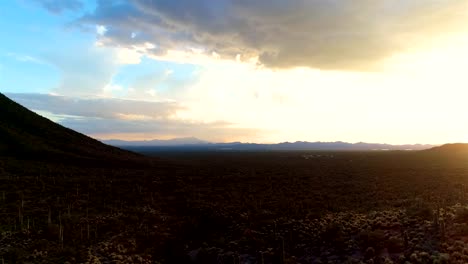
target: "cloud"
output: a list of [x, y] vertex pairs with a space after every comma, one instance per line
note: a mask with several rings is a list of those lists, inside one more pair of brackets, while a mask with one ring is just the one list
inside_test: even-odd
[[100, 138], [111, 138], [115, 135], [120, 138], [135, 139], [135, 137], [143, 138], [182, 137], [193, 136], [216, 141], [222, 141], [237, 138], [251, 136], [258, 130], [239, 128], [228, 122], [198, 122], [177, 118], [177, 112], [185, 108], [174, 102], [157, 102], [130, 100], [124, 100], [112, 98], [91, 99], [85, 98], [59, 96], [44, 94], [31, 94], [9, 93], [5, 95], [26, 107], [46, 116], [51, 116], [60, 124], [83, 133]]
[[423, 46], [435, 39], [466, 30], [466, 22], [468, 18], [468, 0], [422, 0], [406, 1], [384, 0], [380, 1], [370, 0], [343, 1], [337, 0], [294, 0], [290, 1], [242, 0], [197, 1], [187, 0], [176, 1], [168, 0], [129, 0], [115, 2], [100, 0], [94, 13], [83, 16], [79, 22], [84, 24], [103, 25], [108, 29], [105, 35], [98, 36], [101, 43], [108, 45], [132, 47], [151, 42], [155, 47], [144, 51], [157, 56], [175, 50], [181, 50], [190, 52], [194, 49], [203, 51], [208, 54], [215, 52], [223, 57], [234, 58], [240, 53], [244, 58], [258, 57], [260, 62], [268, 67], [277, 68], [286, 68], [302, 66], [314, 68], [341, 70], [376, 70], [384, 59], [396, 53]]
[[53, 93], [70, 96], [77, 96], [101, 94], [107, 85], [111, 83], [113, 77], [118, 70], [119, 62], [116, 58], [115, 50], [111, 49], [95, 47], [79, 47], [69, 47], [44, 55], [44, 59], [59, 70], [61, 74], [61, 79], [59, 85], [53, 89]]
[[10, 96], [19, 103], [31, 109], [49, 112], [55, 115], [72, 116], [76, 116], [82, 118], [105, 119], [112, 119], [131, 120], [133, 117], [137, 119], [167, 119], [183, 108], [175, 102], [156, 102], [118, 99], [114, 98], [85, 98], [61, 96], [43, 94], [11, 93], [7, 96]]
[[47, 63], [38, 58], [28, 55], [20, 54], [12, 52], [10, 52], [6, 54], [6, 56], [11, 57], [18, 61], [23, 62], [33, 63], [38, 64], [47, 64]]
[[155, 71], [137, 76], [129, 85], [129, 91], [126, 95], [131, 98], [147, 98], [149, 97], [171, 99], [183, 97], [187, 90], [198, 82], [198, 78], [200, 78], [200, 74], [195, 70], [195, 72], [174, 74], [172, 70], [167, 69], [163, 71]]
[[97, 25], [96, 28], [96, 33], [99, 35], [104, 35], [107, 30], [105, 26], [99, 25]]
[[68, 10], [71, 11], [77, 11], [81, 10], [84, 6], [82, 2], [79, 0], [32, 0], [35, 2], [39, 4], [50, 12], [52, 13], [59, 14], [63, 12]]
[[169, 138], [194, 137], [212, 141], [227, 141], [236, 140], [240, 138], [248, 138], [258, 133], [258, 130], [232, 127], [229, 123], [217, 122], [195, 122], [176, 120], [157, 120], [149, 122], [142, 120], [133, 120], [111, 119], [102, 120], [92, 119], [84, 119], [72, 117], [68, 117], [59, 122], [63, 125], [92, 136], [102, 139], [109, 139], [113, 138], [124, 139], [158, 139]]

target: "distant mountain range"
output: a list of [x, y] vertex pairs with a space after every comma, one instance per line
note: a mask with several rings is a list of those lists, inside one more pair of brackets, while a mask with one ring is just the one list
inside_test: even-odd
[[197, 145], [210, 144], [210, 142], [201, 140], [193, 137], [188, 137], [184, 138], [177, 138], [166, 140], [160, 140], [156, 139], [152, 140], [132, 141], [116, 140], [102, 140], [102, 142], [109, 145], [122, 147], [125, 146], [172, 146], [193, 145]]
[[420, 144], [406, 145], [379, 144], [359, 142], [360, 143], [334, 142], [308, 142], [304, 141], [288, 142], [273, 144], [244, 143], [240, 142], [222, 143], [214, 143], [205, 141], [192, 137], [186, 138], [178, 138], [167, 140], [128, 141], [118, 140], [103, 140], [104, 143], [115, 146], [131, 150], [148, 150], [152, 151], [165, 150], [182, 150], [221, 151], [283, 151], [306, 150], [329, 151], [360, 151], [383, 150], [422, 150], [434, 147], [433, 145], [424, 145]]

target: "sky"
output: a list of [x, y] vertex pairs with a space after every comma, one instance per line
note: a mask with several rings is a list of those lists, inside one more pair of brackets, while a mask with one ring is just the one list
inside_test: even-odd
[[0, 5], [0, 92], [32, 110], [61, 124], [98, 139], [144, 140], [192, 137], [215, 142], [230, 142], [234, 141], [268, 143], [291, 141], [339, 141], [401, 144], [414, 143], [439, 144], [454, 142], [468, 142], [468, 73], [468, 0], [290, 0], [178, 0], [1, 0]]

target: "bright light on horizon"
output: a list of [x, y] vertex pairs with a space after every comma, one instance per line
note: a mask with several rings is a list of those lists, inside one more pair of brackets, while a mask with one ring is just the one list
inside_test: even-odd
[[197, 12], [183, 9], [191, 16], [182, 15], [177, 3], [165, 10], [159, 9], [150, 2], [138, 4], [125, 0], [120, 2], [134, 9], [131, 17], [116, 6], [84, 1], [81, 8], [58, 13], [36, 5], [5, 3], [0, 29], [11, 38], [0, 45], [0, 92], [68, 127], [97, 138], [134, 140], [194, 137], [213, 142], [229, 142], [236, 141], [266, 143], [305, 141], [333, 141], [405, 144], [441, 144], [449, 142], [468, 142], [468, 122], [464, 122], [468, 107], [468, 74], [468, 0], [394, 2], [389, 0], [378, 2], [360, 1], [331, 5], [326, 1], [299, 2], [291, 1], [282, 5], [222, 0], [210, 9], [202, 5]]

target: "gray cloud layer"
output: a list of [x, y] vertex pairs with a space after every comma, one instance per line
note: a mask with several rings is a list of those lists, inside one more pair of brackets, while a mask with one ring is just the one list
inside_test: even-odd
[[83, 117], [90, 118], [113, 119], [118, 119], [124, 116], [143, 116], [149, 119], [165, 119], [176, 113], [176, 111], [183, 109], [178, 104], [171, 102], [155, 102], [117, 99], [112, 98], [84, 99], [61, 96], [55, 96], [44, 94], [7, 94], [17, 102], [31, 109], [50, 112], [55, 115], [61, 115]]
[[100, 0], [96, 11], [81, 18], [80, 22], [86, 24], [100, 24], [108, 26], [108, 32], [100, 39], [104, 44], [125, 46], [150, 42], [157, 46], [151, 52], [159, 54], [171, 49], [184, 49], [188, 47], [202, 48], [208, 51], [215, 51], [224, 56], [234, 56], [239, 53], [245, 56], [259, 56], [261, 63], [267, 66], [277, 68], [301, 66], [326, 69], [372, 70], [378, 67], [380, 61], [393, 54], [417, 46], [434, 38], [457, 31], [468, 19], [468, 0], [414, 0], [410, 1], [394, 0], [293, 0], [289, 1], [277, 0], [198, 0], [129, 0], [116, 2]]
[[79, 0], [33, 0], [33, 2], [35, 2], [39, 4], [50, 12], [59, 14], [60, 13], [67, 10], [75, 11], [79, 10], [83, 8], [83, 3]]
[[[171, 117], [182, 107], [176, 103], [168, 102], [155, 102], [113, 99], [112, 98], [94, 99], [86, 99], [73, 97], [57, 96], [42, 94], [31, 94], [9, 93], [6, 95], [26, 107], [36, 111], [42, 111], [50, 113], [60, 118], [59, 123], [70, 128], [89, 135], [105, 136], [107, 134], [125, 134], [129, 135], [134, 134], [141, 135], [147, 134], [149, 138], [159, 135], [178, 137], [194, 136], [212, 140], [222, 140], [239, 136], [253, 135], [256, 131], [249, 129], [232, 128], [230, 123], [222, 122], [201, 123], [174, 119]], [[137, 116], [146, 117], [143, 119], [131, 119], [130, 116]]]

